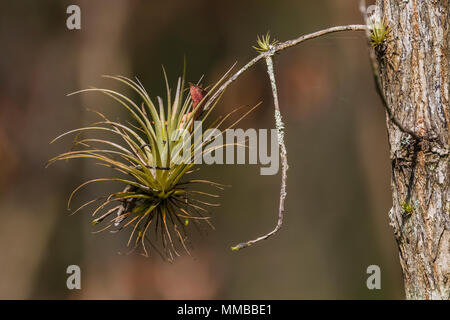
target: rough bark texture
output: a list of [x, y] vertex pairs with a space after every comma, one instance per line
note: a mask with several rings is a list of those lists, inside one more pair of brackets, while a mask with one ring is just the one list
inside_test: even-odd
[[450, 249], [449, 188], [449, 137], [448, 133], [449, 111], [449, 0], [377, 0], [377, 6], [389, 21], [391, 33], [387, 40], [385, 52], [378, 52], [378, 58], [382, 87], [388, 106], [402, 125], [416, 133], [422, 139], [416, 140], [388, 120], [387, 123], [392, 165], [392, 183], [393, 207], [389, 214], [390, 222], [393, 227], [399, 250], [400, 261], [403, 273], [407, 299], [450, 299]]

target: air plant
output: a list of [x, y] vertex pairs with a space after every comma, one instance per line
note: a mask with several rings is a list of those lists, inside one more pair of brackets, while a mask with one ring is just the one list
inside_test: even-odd
[[[123, 83], [133, 90], [143, 102], [140, 106], [130, 98], [114, 90], [94, 88], [78, 91], [72, 94], [84, 92], [100, 92], [112, 98], [122, 106], [134, 120], [135, 124], [125, 124], [109, 120], [106, 116], [98, 112], [101, 120], [89, 126], [69, 131], [55, 138], [51, 143], [69, 134], [78, 134], [75, 140], [75, 146], [81, 146], [80, 150], [65, 152], [49, 160], [49, 164], [59, 160], [82, 158], [98, 160], [98, 164], [113, 169], [121, 175], [93, 179], [85, 182], [76, 188], [71, 194], [68, 201], [68, 209], [75, 194], [86, 185], [98, 182], [117, 182], [122, 185], [118, 191], [86, 202], [72, 213], [95, 204], [92, 225], [105, 224], [98, 232], [108, 229], [115, 232], [130, 226], [131, 231], [128, 242], [134, 249], [141, 247], [145, 256], [149, 254], [145, 243], [150, 243], [153, 248], [170, 261], [179, 254], [177, 250], [182, 249], [188, 252], [188, 229], [191, 221], [196, 225], [203, 223], [211, 225], [209, 212], [205, 207], [219, 205], [198, 199], [198, 196], [216, 198], [218, 195], [198, 190], [197, 186], [202, 184], [221, 189], [225, 186], [212, 181], [188, 178], [194, 167], [193, 157], [199, 146], [194, 139], [201, 139], [202, 153], [214, 151], [204, 149], [210, 139], [203, 139], [203, 132], [197, 135], [192, 125], [194, 120], [204, 123], [224, 92], [220, 92], [216, 101], [209, 101], [209, 108], [203, 111], [204, 105], [228, 75], [231, 69], [208, 91], [190, 83], [190, 95], [184, 96], [185, 76], [178, 78], [177, 88], [172, 99], [167, 77], [164, 71], [167, 94], [166, 106], [161, 98], [157, 97], [158, 105], [156, 106], [141, 83], [121, 76], [105, 76]], [[120, 139], [121, 144], [112, 139], [88, 138], [79, 138], [80, 132], [101, 131]], [[180, 162], [180, 152], [186, 139], [191, 141], [188, 158]], [[218, 128], [233, 112], [214, 120], [208, 127]], [[156, 243], [164, 249], [158, 250]], [[180, 130], [185, 133], [181, 135]]]
[[376, 48], [378, 48], [384, 44], [391, 32], [388, 21], [386, 17], [382, 17], [379, 13], [375, 12], [368, 20], [368, 26], [370, 31], [370, 35], [371, 45]]
[[278, 41], [276, 40], [271, 40], [271, 37], [269, 32], [267, 32], [266, 35], [258, 36], [257, 39], [257, 46], [253, 46], [253, 47], [257, 52], [261, 53], [269, 51], [271, 48], [277, 44], [278, 44]]

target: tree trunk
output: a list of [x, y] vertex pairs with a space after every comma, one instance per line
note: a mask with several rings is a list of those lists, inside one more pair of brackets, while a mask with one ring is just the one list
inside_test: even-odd
[[407, 299], [450, 299], [450, 249], [449, 188], [449, 138], [448, 133], [449, 111], [449, 0], [377, 0], [377, 6], [388, 20], [391, 32], [387, 39], [385, 50], [378, 50], [377, 55], [382, 88], [388, 105], [394, 116], [406, 129], [414, 132], [420, 139], [415, 139], [403, 131], [388, 118], [387, 125], [392, 167], [392, 183], [393, 207], [389, 214], [390, 223], [393, 227], [398, 246]]

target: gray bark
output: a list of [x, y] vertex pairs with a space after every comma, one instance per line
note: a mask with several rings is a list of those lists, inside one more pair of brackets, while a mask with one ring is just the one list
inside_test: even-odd
[[388, 20], [391, 32], [386, 42], [386, 50], [377, 52], [382, 90], [389, 108], [403, 127], [413, 131], [420, 139], [414, 139], [387, 118], [387, 125], [392, 167], [392, 185], [393, 207], [389, 214], [398, 246], [407, 299], [450, 299], [450, 262], [449, 175], [449, 137], [448, 133], [449, 111], [449, 0], [377, 0], [377, 6]]

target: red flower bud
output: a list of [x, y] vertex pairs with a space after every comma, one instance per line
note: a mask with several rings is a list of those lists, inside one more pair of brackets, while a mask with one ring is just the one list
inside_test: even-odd
[[[199, 86], [189, 83], [190, 91], [191, 98], [193, 103], [193, 109], [197, 108], [196, 107], [202, 100], [206, 95], [207, 93], [207, 91], [203, 89]], [[196, 110], [196, 115], [201, 115], [199, 114], [203, 111], [202, 110], [198, 110], [197, 112]]]

